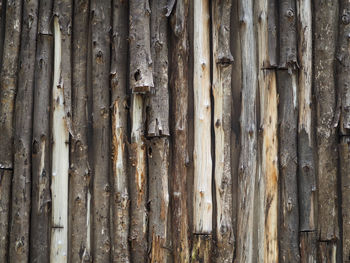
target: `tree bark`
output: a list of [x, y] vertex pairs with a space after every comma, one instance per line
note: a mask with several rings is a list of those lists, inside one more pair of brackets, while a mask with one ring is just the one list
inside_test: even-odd
[[280, 220], [280, 235], [279, 239], [280, 257], [280, 262], [298, 262], [300, 258], [298, 233], [299, 229], [298, 187], [297, 175], [298, 163], [297, 154], [298, 100], [298, 79], [296, 70], [297, 66], [297, 45], [296, 22], [296, 4], [294, 0], [285, 0], [280, 2], [279, 11], [280, 41], [280, 69], [278, 72], [278, 91], [280, 100], [279, 107], [279, 149], [281, 193]]
[[51, 22], [53, 2], [49, 0], [46, 1], [41, 1], [39, 6], [38, 21], [37, 49], [36, 53], [35, 70], [35, 81], [34, 96], [33, 119], [32, 159], [32, 191], [31, 214], [30, 237], [30, 262], [49, 262], [50, 232], [50, 209], [51, 205], [50, 182], [50, 122], [50, 100], [51, 102], [50, 91], [52, 84], [53, 44], [53, 34], [51, 28], [52, 24]]
[[313, 81], [316, 99], [316, 129], [317, 151], [318, 158], [316, 164], [318, 188], [318, 238], [321, 241], [330, 241], [338, 238], [339, 234], [337, 204], [337, 177], [338, 171], [337, 130], [334, 126], [334, 121], [336, 113], [336, 97], [334, 71], [335, 40], [337, 35], [337, 21], [338, 1], [316, 1], [314, 4], [314, 61], [314, 72], [315, 72]]
[[36, 46], [38, 1], [35, 0], [31, 1], [27, 1], [23, 3], [21, 41], [20, 58], [15, 108], [14, 137], [14, 169], [12, 181], [12, 193], [10, 237], [9, 258], [10, 262], [27, 262], [29, 254], [29, 233], [30, 219], [31, 185], [31, 150], [32, 128], [33, 93], [34, 85], [34, 71]]
[[241, 137], [241, 151], [239, 159], [238, 190], [237, 199], [237, 238], [236, 257], [235, 262], [253, 262], [253, 258], [254, 208], [255, 185], [257, 174], [257, 121], [256, 110], [257, 80], [256, 41], [253, 29], [253, 1], [249, 0], [238, 1], [240, 28], [241, 50], [242, 56], [242, 76], [241, 115], [240, 119], [241, 123], [240, 131]]
[[[212, 212], [213, 208], [212, 197], [212, 168], [211, 145], [211, 111], [210, 90], [211, 86], [210, 77], [210, 37], [209, 22], [210, 18], [209, 5], [209, 1], [194, 0], [194, 30], [193, 49], [194, 60], [193, 64], [194, 70], [193, 81], [194, 103], [194, 149], [193, 153], [194, 169], [194, 182], [193, 225], [193, 230], [195, 235], [201, 235], [205, 234], [207, 238], [205, 243], [211, 242], [212, 228]], [[199, 248], [202, 244], [202, 237], [195, 237], [193, 245], [193, 249]], [[199, 261], [210, 257], [200, 252], [195, 259]], [[195, 242], [201, 242], [196, 244]], [[201, 252], [207, 252], [206, 250]]]
[[279, 179], [278, 162], [278, 136], [277, 127], [278, 103], [276, 81], [276, 71], [274, 67], [277, 50], [272, 47], [276, 47], [277, 39], [272, 36], [272, 30], [276, 27], [275, 6], [271, 4], [273, 1], [260, 1], [257, 7], [257, 16], [259, 23], [257, 24], [258, 50], [258, 73], [260, 113], [260, 123], [259, 127], [261, 131], [259, 134], [259, 172], [260, 176], [258, 183], [258, 212], [259, 217], [258, 224], [258, 262], [278, 262], [278, 198], [278, 183]]
[[68, 254], [68, 192], [69, 170], [69, 131], [70, 127], [71, 73], [71, 30], [72, 2], [68, 0], [59, 3], [55, 2], [54, 7], [54, 59], [52, 99], [52, 175], [51, 183], [52, 205], [51, 239], [50, 256], [50, 261], [57, 262], [67, 262]]
[[130, 184], [131, 210], [130, 214], [132, 219], [130, 223], [130, 237], [129, 235], [131, 250], [131, 256], [132, 262], [147, 262], [147, 228], [148, 224], [147, 203], [147, 191], [148, 187], [146, 159], [146, 147], [144, 141], [144, 115], [145, 117], [144, 108], [144, 98], [139, 94], [132, 94], [132, 108], [131, 113], [132, 129], [131, 134], [130, 157], [131, 168], [129, 186]]
[[172, 69], [170, 72], [171, 76], [170, 83], [172, 94], [173, 115], [172, 122], [173, 133], [172, 154], [173, 161], [172, 164], [172, 189], [171, 193], [172, 207], [172, 212], [171, 216], [172, 222], [172, 238], [174, 262], [189, 263], [190, 258], [189, 223], [187, 202], [188, 196], [186, 187], [188, 174], [187, 169], [189, 160], [188, 147], [188, 98], [189, 78], [188, 74], [189, 68], [189, 58], [188, 19], [189, 0], [177, 0], [171, 19], [171, 27], [172, 31], [171, 38], [173, 45], [171, 52], [171, 61]]
[[113, 216], [112, 249], [112, 258], [113, 262], [130, 262], [129, 241], [128, 242], [129, 228], [129, 209], [130, 201], [128, 185], [128, 178], [127, 171], [128, 167], [127, 160], [127, 118], [128, 110], [126, 88], [127, 90], [127, 71], [128, 47], [127, 39], [128, 37], [128, 2], [121, 0], [114, 0], [113, 3], [112, 51], [111, 64], [112, 114], [112, 176], [113, 190], [112, 209]]
[[151, 12], [149, 4], [149, 0], [131, 0], [129, 6], [129, 15], [130, 19], [129, 30], [130, 60], [130, 85], [133, 93], [146, 93], [151, 91], [154, 86], [152, 72], [152, 62], [150, 46], [150, 14]]
[[212, 262], [211, 256], [212, 246], [212, 239], [211, 235], [208, 235], [205, 234], [201, 235], [194, 235], [193, 241], [193, 245], [191, 257], [191, 262], [194, 263], [207, 263]]
[[213, 83], [212, 88], [214, 99], [214, 116], [215, 148], [215, 166], [214, 171], [216, 198], [216, 245], [217, 251], [216, 258], [216, 262], [233, 262], [234, 238], [232, 224], [232, 187], [231, 164], [231, 102], [232, 98], [231, 93], [231, 76], [233, 59], [230, 50], [230, 24], [231, 4], [231, 0], [217, 0], [212, 3], [212, 46], [213, 68]]
[[110, 237], [110, 196], [111, 188], [109, 180], [110, 164], [110, 135], [109, 118], [110, 96], [109, 92], [110, 78], [110, 40], [111, 18], [111, 2], [107, 0], [101, 1], [95, 0], [91, 2], [90, 17], [92, 37], [92, 80], [93, 100], [92, 104], [93, 124], [93, 136], [92, 140], [93, 146], [93, 193], [92, 197], [93, 203], [93, 239], [92, 250], [93, 260], [101, 263], [110, 261], [111, 240]]
[[69, 241], [70, 252], [69, 259], [72, 262], [91, 262], [90, 232], [91, 234], [90, 211], [90, 167], [88, 157], [88, 151], [87, 130], [88, 126], [87, 105], [87, 61], [88, 39], [88, 31], [89, 3], [83, 0], [74, 2], [73, 19], [73, 31], [72, 54], [73, 71], [72, 78], [72, 123], [73, 133], [70, 144], [70, 171], [69, 208], [72, 212], [69, 219], [70, 221], [69, 232], [71, 237]]

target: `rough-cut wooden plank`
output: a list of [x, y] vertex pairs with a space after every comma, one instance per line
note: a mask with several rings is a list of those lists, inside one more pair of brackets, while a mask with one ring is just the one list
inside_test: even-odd
[[147, 189], [148, 183], [147, 178], [146, 147], [144, 141], [144, 125], [145, 127], [144, 118], [145, 115], [144, 110], [144, 104], [142, 95], [138, 94], [133, 94], [132, 99], [131, 120], [132, 124], [130, 152], [130, 172], [129, 179], [131, 204], [130, 217], [131, 218], [130, 225], [130, 235], [129, 233], [131, 256], [132, 262], [138, 262], [142, 263], [147, 261], [147, 234], [148, 218], [146, 205], [147, 199]]
[[13, 127], [14, 105], [17, 82], [18, 61], [20, 46], [20, 37], [22, 18], [22, 2], [15, 0], [8, 0], [6, 3], [6, 15], [5, 34], [2, 66], [0, 78], [0, 135], [0, 142], [4, 150], [0, 152], [0, 169], [13, 169]]
[[235, 262], [253, 262], [253, 241], [254, 207], [255, 185], [257, 174], [257, 124], [256, 107], [257, 85], [256, 41], [253, 29], [253, 0], [240, 0], [238, 3], [239, 12], [241, 48], [242, 58], [242, 92], [241, 118], [240, 116], [241, 127], [240, 131], [241, 137], [241, 151], [239, 161], [239, 166], [237, 199], [237, 230], [236, 257]]
[[168, 39], [167, 32], [168, 20], [164, 11], [168, 0], [151, 0], [151, 52], [153, 64], [153, 69], [154, 87], [148, 96], [147, 115], [147, 136], [169, 136], [169, 108], [168, 75]]
[[259, 127], [261, 131], [259, 134], [259, 162], [258, 166], [259, 172], [259, 177], [257, 193], [258, 207], [258, 218], [256, 226], [258, 227], [257, 247], [258, 251], [258, 262], [278, 262], [278, 177], [279, 173], [278, 168], [278, 154], [277, 119], [278, 105], [276, 81], [276, 72], [272, 64], [276, 56], [277, 50], [272, 48], [276, 46], [277, 39], [272, 37], [270, 27], [276, 27], [276, 20], [274, 16], [270, 17], [267, 15], [276, 12], [268, 9], [275, 7], [270, 5], [272, 1], [259, 1], [256, 10], [257, 23], [258, 53], [258, 74], [260, 109], [260, 122]]
[[315, 153], [314, 130], [314, 124], [312, 110], [312, 17], [311, 0], [297, 0], [298, 20], [298, 32], [299, 36], [298, 43], [298, 54], [299, 74], [298, 78], [299, 98], [298, 138], [298, 164], [299, 178], [298, 182], [299, 190], [299, 228], [300, 231], [315, 231], [315, 198], [316, 192], [315, 163], [314, 158]]
[[28, 260], [29, 254], [29, 234], [31, 198], [31, 153], [33, 100], [35, 59], [37, 31], [37, 22], [38, 0], [31, 0], [23, 3], [22, 12], [22, 19], [21, 44], [19, 62], [18, 82], [15, 105], [14, 140], [14, 168], [12, 182], [11, 213], [9, 255], [10, 262], [23, 262]]
[[343, 258], [344, 262], [350, 261], [350, 173], [349, 175], [350, 167], [350, 137], [342, 137], [340, 140], [339, 152], [340, 160], [341, 187], [342, 201], [342, 229], [343, 233], [342, 234], [343, 242], [342, 247], [343, 245]]
[[71, 212], [69, 220], [69, 231], [70, 235], [69, 244], [69, 260], [72, 262], [89, 262], [91, 254], [90, 239], [90, 207], [89, 196], [91, 195], [89, 186], [90, 182], [90, 168], [88, 160], [88, 151], [87, 130], [88, 126], [87, 105], [87, 65], [88, 31], [88, 24], [89, 8], [88, 1], [83, 0], [74, 2], [73, 19], [72, 62], [73, 63], [72, 74], [72, 123], [73, 133], [70, 144], [70, 170], [69, 209]]
[[92, 130], [93, 136], [92, 140], [93, 150], [93, 168], [92, 219], [93, 226], [92, 229], [92, 256], [94, 261], [103, 263], [110, 262], [110, 252], [111, 248], [110, 231], [110, 195], [111, 189], [109, 180], [110, 164], [110, 121], [109, 117], [110, 97], [109, 87], [110, 83], [110, 41], [111, 19], [111, 1], [107, 0], [100, 1], [96, 0], [90, 2], [90, 17], [92, 40], [92, 93], [93, 97], [92, 108], [93, 119]]
[[6, 2], [5, 0], [1, 0], [0, 3], [0, 68], [1, 70], [3, 55], [3, 51], [5, 34], [6, 13]]
[[152, 65], [152, 61], [150, 47], [150, 11], [149, 0], [130, 0], [129, 7], [129, 30], [130, 60], [130, 84], [131, 88], [134, 93], [142, 93], [149, 92], [153, 86]]
[[335, 77], [334, 71], [335, 63], [334, 57], [335, 53], [335, 41], [337, 37], [337, 23], [338, 1], [315, 1], [313, 6], [314, 16], [314, 44], [313, 63], [314, 67], [313, 82], [316, 99], [316, 130], [317, 152], [317, 161], [316, 165], [318, 188], [318, 215], [317, 213], [319, 239], [323, 241], [332, 240], [339, 237], [338, 219], [337, 194], [337, 180], [338, 168], [337, 133], [334, 124], [336, 104]]
[[336, 243], [329, 241], [323, 242], [325, 241], [321, 241], [319, 242], [318, 255], [318, 262], [325, 263], [336, 263], [337, 261], [337, 247]]
[[8, 227], [10, 211], [10, 205], [11, 197], [10, 193], [11, 187], [11, 183], [13, 172], [10, 170], [0, 169], [0, 231], [1, 235], [0, 240], [0, 261], [5, 263], [8, 258]]
[[149, 218], [149, 230], [148, 237], [150, 256], [150, 262], [169, 262], [168, 260], [170, 251], [167, 246], [169, 246], [167, 225], [168, 221], [169, 207], [169, 192], [168, 185], [169, 163], [169, 141], [168, 137], [154, 137], [148, 141], [148, 160], [149, 182], [149, 193], [148, 202], [150, 207]]
[[194, 263], [208, 263], [212, 262], [211, 256], [212, 246], [212, 239], [211, 235], [194, 235], [192, 252], [191, 255], [191, 262]]
[[216, 197], [216, 262], [233, 262], [234, 238], [232, 226], [232, 191], [231, 158], [231, 81], [232, 65], [233, 59], [230, 50], [230, 24], [231, 4], [231, 0], [217, 0], [212, 2], [212, 46], [213, 68], [213, 83], [212, 88], [214, 99], [214, 121], [215, 143], [215, 163], [214, 174]]
[[31, 214], [30, 237], [30, 262], [49, 262], [50, 232], [50, 207], [51, 203], [50, 186], [50, 124], [49, 120], [50, 114], [49, 112], [51, 101], [50, 93], [52, 81], [53, 55], [53, 38], [50, 21], [52, 16], [52, 6], [53, 2], [51, 0], [41, 1], [39, 6], [37, 46], [35, 66], [35, 80], [33, 118], [32, 162], [32, 191]]
[[340, 106], [340, 130], [341, 134], [350, 134], [350, 80], [349, 76], [350, 72], [350, 54], [349, 45], [350, 23], [350, 5], [349, 1], [345, 0], [341, 0], [339, 3], [339, 31], [337, 42], [338, 40], [338, 48], [336, 56], [337, 60], [337, 92], [340, 103], [339, 108]]
[[316, 231], [311, 231], [313, 232], [300, 232], [300, 237], [299, 235], [300, 241], [300, 262], [303, 263], [316, 263], [317, 261], [317, 250], [316, 235]]
[[127, 52], [128, 22], [128, 1], [120, 0], [113, 0], [113, 24], [111, 68], [112, 109], [112, 171], [113, 197], [111, 201], [113, 218], [112, 225], [113, 229], [112, 236], [112, 262], [130, 262], [130, 257], [128, 237], [129, 233], [129, 206], [130, 200], [129, 196], [127, 172], [127, 149], [126, 145], [127, 141], [127, 119], [128, 109], [126, 92], [127, 86], [127, 62], [128, 56]]
[[175, 9], [171, 17], [171, 27], [172, 31], [171, 38], [173, 45], [171, 52], [171, 63], [172, 67], [170, 81], [170, 85], [172, 93], [173, 119], [171, 118], [173, 133], [172, 156], [173, 160], [171, 176], [172, 180], [171, 198], [172, 202], [171, 216], [172, 228], [172, 242], [174, 262], [188, 263], [190, 259], [189, 243], [189, 225], [187, 201], [188, 194], [186, 186], [188, 173], [187, 168], [189, 160], [188, 151], [188, 113], [189, 63], [188, 59], [189, 55], [188, 30], [187, 31], [188, 21], [189, 0], [180, 0], [176, 2]]

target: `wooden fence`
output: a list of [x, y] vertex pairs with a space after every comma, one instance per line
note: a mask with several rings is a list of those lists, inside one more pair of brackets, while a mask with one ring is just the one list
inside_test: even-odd
[[18, 263], [27, 262], [96, 262], [149, 262], [285, 263], [350, 262], [350, 2], [345, 0], [28, 0], [0, 0], [0, 262]]

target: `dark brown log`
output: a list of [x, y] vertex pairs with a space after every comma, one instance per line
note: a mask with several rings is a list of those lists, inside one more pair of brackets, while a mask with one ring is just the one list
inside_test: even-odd
[[37, 24], [38, 0], [32, 0], [23, 2], [22, 19], [21, 44], [17, 92], [15, 106], [14, 139], [14, 169], [12, 181], [12, 191], [11, 218], [9, 256], [10, 262], [27, 262], [29, 255], [29, 233], [30, 219], [31, 187], [31, 159], [32, 119], [35, 60], [37, 29]]
[[340, 107], [340, 130], [341, 134], [350, 134], [350, 80], [349, 76], [350, 72], [350, 53], [349, 49], [350, 19], [350, 3], [345, 0], [340, 0], [339, 3], [339, 15], [338, 48], [336, 56], [337, 60], [337, 92], [339, 100], [341, 105], [337, 105]]
[[232, 99], [231, 92], [231, 85], [232, 65], [233, 59], [230, 50], [230, 24], [231, 4], [230, 0], [218, 0], [212, 2], [212, 44], [213, 72], [212, 89], [214, 100], [214, 121], [215, 143], [215, 162], [214, 175], [216, 195], [216, 262], [228, 262], [232, 263], [234, 250], [234, 239], [232, 223], [232, 185], [231, 162], [231, 103]]
[[237, 199], [237, 233], [236, 256], [235, 262], [253, 262], [253, 257], [254, 207], [255, 184], [257, 177], [257, 118], [256, 114], [257, 88], [257, 71], [256, 48], [256, 41], [253, 29], [253, 1], [249, 0], [240, 0], [238, 4], [240, 27], [240, 44], [242, 56], [242, 87], [240, 127], [241, 141], [241, 150], [239, 160], [239, 166]]
[[49, 262], [50, 232], [50, 209], [51, 205], [50, 186], [50, 105], [51, 98], [50, 93], [52, 82], [53, 50], [53, 42], [52, 25], [51, 21], [53, 2], [50, 0], [40, 2], [38, 16], [38, 27], [37, 46], [35, 66], [35, 82], [34, 97], [33, 120], [32, 157], [32, 193], [31, 214], [30, 237], [30, 261], [34, 263], [45, 262]]
[[313, 232], [300, 232], [300, 262], [303, 263], [316, 263], [317, 261], [317, 254], [316, 231], [311, 231]]
[[169, 103], [168, 80], [168, 39], [167, 32], [168, 20], [166, 16], [165, 9], [168, 0], [151, 0], [151, 53], [153, 64], [153, 71], [154, 87], [148, 96], [147, 115], [147, 136], [151, 137], [156, 136], [170, 136], [169, 127]]
[[172, 120], [173, 138], [173, 160], [171, 177], [172, 181], [171, 199], [172, 201], [172, 238], [174, 262], [188, 263], [190, 259], [189, 243], [189, 225], [187, 201], [188, 197], [186, 185], [188, 173], [187, 168], [189, 160], [188, 149], [188, 112], [189, 64], [188, 59], [189, 53], [188, 32], [187, 28], [188, 24], [188, 18], [189, 0], [177, 0], [171, 19], [171, 27], [172, 31], [171, 38], [173, 44], [171, 62], [172, 68], [171, 73], [170, 85], [172, 93], [173, 116]]
[[3, 52], [4, 42], [5, 33], [6, 15], [6, 2], [5, 0], [1, 0], [0, 3], [0, 68], [1, 70], [3, 56]]
[[88, 1], [83, 0], [74, 2], [73, 19], [72, 62], [73, 66], [72, 79], [72, 123], [73, 133], [70, 144], [70, 173], [69, 206], [69, 210], [72, 211], [69, 218], [70, 222], [69, 229], [70, 236], [69, 243], [69, 260], [72, 262], [90, 262], [91, 258], [90, 235], [91, 231], [90, 216], [90, 202], [91, 198], [90, 187], [90, 167], [88, 157], [88, 150], [87, 131], [88, 127], [87, 104], [87, 59], [88, 37], [88, 26], [89, 8]]
[[318, 222], [318, 239], [322, 241], [327, 241], [339, 238], [337, 195], [337, 178], [338, 170], [337, 131], [334, 126], [334, 122], [336, 113], [336, 101], [335, 78], [334, 70], [335, 64], [334, 56], [335, 54], [335, 42], [337, 35], [337, 21], [338, 1], [315, 1], [314, 4], [314, 51], [313, 55], [314, 59], [314, 71], [318, 74], [314, 74], [313, 82], [316, 99], [316, 130], [317, 152], [318, 156], [316, 165], [318, 188], [318, 212], [317, 216]]
[[350, 137], [342, 137], [340, 140], [339, 152], [340, 162], [341, 186], [342, 202], [342, 234], [343, 244], [342, 242], [343, 249], [342, 253], [344, 262], [350, 262], [350, 178], [349, 174], [350, 168]]
[[7, 262], [8, 256], [8, 242], [9, 234], [8, 228], [10, 212], [11, 192], [11, 183], [13, 172], [10, 170], [0, 169], [0, 231], [1, 235], [0, 240], [0, 262]]
[[110, 138], [109, 115], [110, 97], [109, 92], [110, 78], [110, 40], [111, 18], [111, 1], [106, 0], [100, 1], [95, 0], [91, 2], [90, 19], [92, 34], [92, 80], [93, 100], [92, 104], [93, 124], [93, 137], [92, 141], [93, 145], [93, 193], [92, 197], [93, 203], [93, 208], [92, 212], [93, 216], [92, 252], [93, 260], [97, 262], [110, 262], [110, 252], [111, 248], [110, 231], [110, 196], [111, 188], [109, 180], [110, 162]]
[[128, 56], [127, 52], [128, 45], [127, 41], [128, 33], [128, 1], [120, 0], [113, 0], [113, 14], [111, 72], [112, 105], [113, 109], [112, 114], [112, 168], [113, 174], [112, 178], [113, 188], [112, 210], [113, 218], [112, 224], [113, 229], [112, 236], [112, 258], [113, 262], [130, 262], [129, 241], [128, 243], [129, 229], [129, 207], [130, 203], [127, 173], [128, 168], [127, 157], [127, 118], [128, 110], [126, 90], [127, 90], [127, 66]]
[[212, 246], [212, 237], [209, 235], [196, 235], [196, 233], [193, 237], [193, 245], [191, 257], [191, 262], [194, 263], [207, 263], [212, 262], [211, 256]]
[[169, 262], [169, 240], [167, 227], [169, 211], [169, 192], [168, 185], [169, 163], [169, 139], [166, 137], [154, 137], [148, 141], [148, 160], [149, 182], [149, 193], [148, 202], [150, 207], [149, 218], [149, 232], [148, 237], [150, 256], [150, 262]]
[[130, 60], [130, 82], [131, 88], [134, 93], [142, 93], [149, 92], [154, 85], [153, 83], [152, 68], [152, 62], [150, 46], [150, 14], [151, 12], [149, 4], [149, 0], [131, 0], [129, 4], [129, 30]]

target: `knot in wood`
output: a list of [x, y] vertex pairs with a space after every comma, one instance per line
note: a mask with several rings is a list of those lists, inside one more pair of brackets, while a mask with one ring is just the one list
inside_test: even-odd
[[349, 12], [344, 10], [343, 14], [341, 18], [342, 23], [345, 25], [349, 24], [350, 22], [350, 16]]
[[292, 18], [294, 18], [294, 10], [290, 9], [289, 8], [286, 12], [286, 16], [291, 19]]

